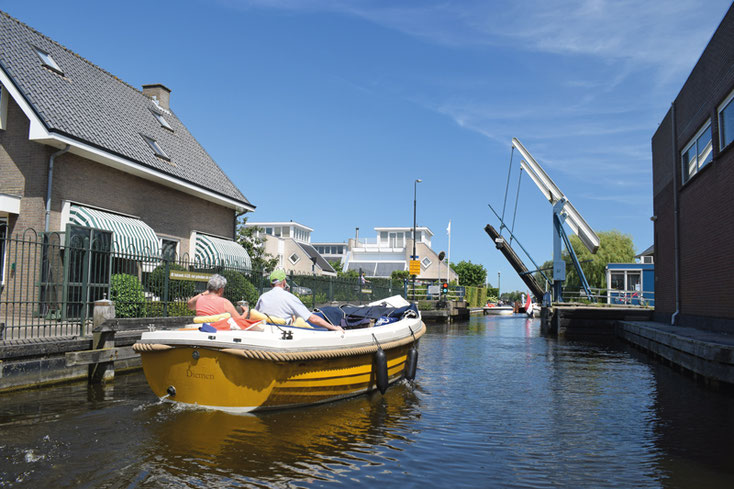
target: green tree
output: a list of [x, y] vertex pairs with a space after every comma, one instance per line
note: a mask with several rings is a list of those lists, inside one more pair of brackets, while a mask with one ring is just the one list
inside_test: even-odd
[[[261, 270], [265, 273], [269, 273], [274, 270], [278, 263], [278, 259], [269, 254], [264, 251], [264, 245], [265, 241], [263, 229], [256, 226], [246, 227], [247, 217], [242, 217], [237, 224], [236, 240], [247, 252], [251, 260], [253, 270]], [[260, 230], [260, 236], [257, 235]]]
[[408, 270], [393, 270], [391, 274], [391, 280], [403, 280], [408, 279], [410, 275]]
[[487, 272], [483, 265], [479, 264], [474, 264], [470, 261], [461, 260], [460, 262], [451, 264], [451, 268], [459, 275], [459, 284], [465, 286], [484, 287], [487, 279]]
[[341, 261], [337, 260], [330, 260], [332, 261], [328, 261], [328, 262], [335, 271], [338, 274], [343, 271], [343, 266]]
[[[634, 263], [635, 252], [631, 236], [615, 230], [598, 233], [600, 245], [596, 255], [590, 252], [576, 235], [571, 235], [570, 240], [590, 287], [595, 288], [606, 288], [606, 266], [610, 263]], [[566, 280], [564, 284], [565, 289], [576, 291], [582, 286], [568, 251], [564, 250], [562, 255], [566, 265]], [[547, 260], [541, 267], [552, 281], [552, 270], [553, 264], [552, 260]], [[536, 272], [536, 279], [543, 285], [544, 279]]]

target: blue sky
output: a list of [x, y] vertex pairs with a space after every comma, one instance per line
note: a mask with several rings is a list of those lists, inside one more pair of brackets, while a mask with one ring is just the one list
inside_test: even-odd
[[[535, 157], [596, 231], [618, 230], [632, 236], [638, 253], [653, 243], [650, 139], [730, 5], [725, 0], [646, 2], [622, 0], [501, 1], [265, 0], [78, 2], [4, 0], [0, 8], [134, 86], [160, 82], [172, 89], [171, 108], [257, 208], [250, 221], [294, 220], [313, 228], [312, 241], [346, 241], [360, 227], [360, 237], [374, 237], [375, 226], [412, 226], [414, 181], [418, 177], [418, 223], [434, 231], [433, 249], [447, 250], [447, 223], [452, 220], [451, 261], [467, 260], [484, 265], [494, 286], [500, 271], [503, 291], [524, 286], [482, 230], [487, 223], [499, 227], [487, 204], [502, 212], [512, 137], [517, 137]], [[551, 207], [525, 175], [520, 185], [515, 234], [538, 263], [552, 257]], [[515, 156], [506, 216], [513, 215], [519, 160]]]

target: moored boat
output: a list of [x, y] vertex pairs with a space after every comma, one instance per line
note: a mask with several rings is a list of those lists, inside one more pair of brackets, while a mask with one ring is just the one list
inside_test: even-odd
[[146, 332], [133, 347], [141, 356], [145, 375], [153, 392], [163, 400], [234, 412], [242, 412], [293, 407], [325, 402], [357, 395], [378, 389], [383, 392], [388, 386], [404, 377], [414, 378], [417, 359], [417, 341], [427, 330], [416, 307], [399, 298], [392, 298], [362, 307], [351, 306], [324, 311], [325, 316], [337, 317], [341, 310], [345, 318], [362, 326], [340, 332], [320, 330], [262, 322], [256, 330], [209, 330], [199, 325], [173, 331], [169, 330]]
[[488, 303], [484, 309], [484, 313], [487, 315], [510, 315], [514, 314], [514, 306], [501, 306], [494, 304]]

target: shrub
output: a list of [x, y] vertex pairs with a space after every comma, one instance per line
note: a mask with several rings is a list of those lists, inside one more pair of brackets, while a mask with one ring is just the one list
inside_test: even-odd
[[[194, 281], [176, 280], [169, 280], [168, 300], [173, 301], [177, 299], [188, 299], [195, 295], [196, 285]], [[146, 289], [162, 300], [164, 296], [164, 288], [166, 276], [166, 269], [165, 265], [159, 265], [150, 273], [145, 281]], [[168, 267], [169, 274], [171, 270], [184, 271], [188, 269], [174, 263], [170, 263]]]
[[252, 308], [257, 302], [259, 295], [254, 285], [240, 272], [228, 270], [224, 270], [219, 273], [227, 280], [227, 285], [224, 290], [224, 297], [234, 304], [236, 306], [237, 301], [246, 300]]
[[140, 317], [144, 310], [145, 295], [143, 287], [137, 277], [127, 274], [112, 274], [110, 281], [111, 300], [115, 303], [115, 313], [117, 318], [131, 318]]
[[150, 301], [145, 303], [144, 312], [145, 317], [162, 317], [166, 316], [171, 317], [190, 317], [195, 315], [194, 311], [190, 310], [186, 302], [169, 302], [167, 308], [167, 314], [164, 314], [164, 302], [156, 301]]

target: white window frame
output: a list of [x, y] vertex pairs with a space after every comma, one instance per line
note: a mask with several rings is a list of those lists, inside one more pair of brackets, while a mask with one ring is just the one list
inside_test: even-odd
[[33, 46], [33, 47], [43, 66], [49, 68], [63, 76], [63, 72], [59, 66], [53, 58], [50, 53], [40, 48]]
[[8, 99], [9, 94], [6, 89], [0, 84], [0, 130], [4, 130], [7, 129], [7, 121]]
[[175, 258], [178, 258], [180, 255], [180, 240], [176, 238], [173, 238], [165, 236], [158, 236], [160, 244], [161, 254], [162, 256], [163, 254], [163, 243], [165, 239], [165, 241], [174, 242], [175, 244]]
[[[301, 258], [298, 254], [294, 252], [294, 253], [289, 256], [288, 258], [290, 262], [294, 265], [295, 265], [299, 262]], [[296, 259], [294, 260], [293, 258], [295, 255]]]
[[[425, 258], [421, 261], [421, 265], [426, 269], [429, 268], [432, 264], [432, 262], [428, 257], [423, 257]], [[427, 261], [428, 263], [425, 262]]]
[[[710, 161], [703, 164], [699, 164], [699, 155], [701, 154], [697, 146], [698, 140], [707, 130], [711, 130], [711, 121], [709, 118], [703, 125], [695, 135], [689, 140], [680, 153], [681, 162], [682, 180], [683, 184], [685, 184], [691, 180], [694, 176], [698, 174], [703, 167], [712, 162]], [[688, 165], [683, 163], [684, 155], [694, 146], [696, 146], [696, 169], [691, 173], [687, 175], [687, 169]], [[713, 137], [711, 143], [711, 148], [710, 152], [712, 153], [713, 147]]]
[[731, 131], [731, 141], [725, 145], [724, 140], [724, 134], [722, 130], [722, 119], [723, 111], [728, 108], [731, 110], [734, 110], [734, 90], [727, 96], [717, 109], [717, 117], [719, 133], [719, 151], [721, 151], [728, 146], [734, 144], [734, 127], [729, 128], [729, 131]]
[[168, 122], [163, 115], [153, 110], [151, 110], [151, 112], [162, 127], [173, 132], [174, 132], [173, 128], [172, 127]]
[[2, 250], [2, 254], [0, 254], [0, 285], [5, 285], [5, 270], [7, 259], [7, 239], [9, 236], [9, 227], [8, 218], [0, 215], [0, 227], [4, 227], [6, 234], [4, 238], [0, 238], [0, 241], [4, 241], [4, 245]]
[[155, 156], [170, 161], [170, 158], [155, 139], [145, 135], [141, 133], [141, 136], [149, 146], [153, 152]]

